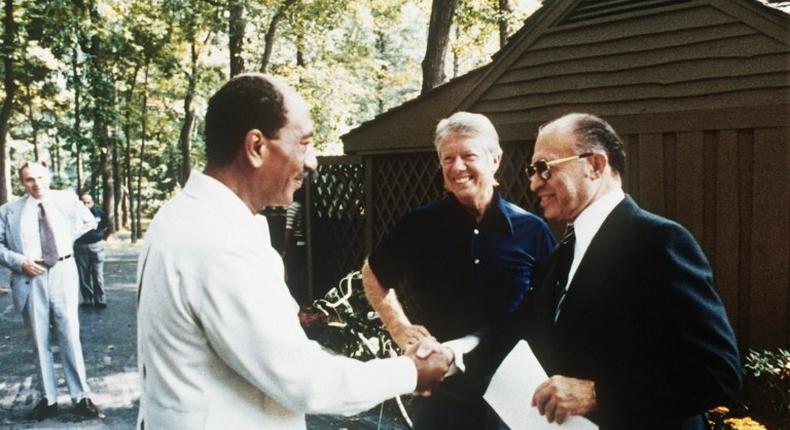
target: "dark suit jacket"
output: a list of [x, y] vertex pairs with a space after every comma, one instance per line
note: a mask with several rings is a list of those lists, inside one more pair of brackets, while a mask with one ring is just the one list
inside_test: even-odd
[[526, 338], [548, 375], [562, 375], [595, 381], [598, 411], [590, 416], [602, 429], [704, 429], [702, 413], [736, 395], [740, 387], [740, 363], [734, 335], [720, 300], [713, 288], [711, 269], [702, 251], [688, 231], [676, 223], [641, 209], [627, 196], [607, 218], [593, 239], [571, 282], [558, 323], [553, 322], [556, 293], [554, 287], [554, 254], [536, 274], [534, 286], [514, 322], [491, 350], [503, 357], [519, 338]]

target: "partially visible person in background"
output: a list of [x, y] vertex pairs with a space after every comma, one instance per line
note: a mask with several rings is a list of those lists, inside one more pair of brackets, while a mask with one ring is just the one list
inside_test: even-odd
[[75, 242], [74, 251], [79, 274], [80, 285], [83, 301], [79, 306], [84, 307], [94, 306], [101, 309], [106, 308], [104, 285], [103, 267], [105, 259], [105, 250], [102, 241], [107, 237], [109, 222], [106, 214], [100, 207], [95, 205], [91, 195], [85, 192], [80, 199], [91, 212], [98, 226], [84, 234]]
[[307, 245], [304, 227], [304, 210], [305, 196], [304, 187], [297, 189], [294, 195], [294, 201], [287, 207], [282, 256], [285, 267], [285, 275], [287, 284], [292, 295], [300, 305], [305, 306], [310, 298], [307, 289]]
[[15, 306], [22, 315], [31, 338], [36, 359], [38, 386], [41, 398], [28, 417], [35, 420], [42, 420], [57, 415], [58, 379], [55, 371], [54, 356], [50, 348], [51, 333], [55, 331], [65, 378], [71, 399], [76, 405], [75, 412], [83, 417], [100, 418], [104, 417], [91, 400], [80, 340], [78, 312], [78, 273], [72, 256], [73, 240], [97, 226], [94, 218], [73, 192], [49, 190], [50, 175], [46, 165], [35, 162], [27, 162], [19, 169], [19, 179], [26, 192], [23, 197], [0, 206], [0, 264], [12, 270], [10, 282]]

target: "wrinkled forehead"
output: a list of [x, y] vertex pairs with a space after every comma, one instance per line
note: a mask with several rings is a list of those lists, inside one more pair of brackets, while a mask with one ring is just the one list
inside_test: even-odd
[[468, 134], [460, 133], [449, 133], [440, 142], [438, 146], [438, 152], [440, 155], [449, 151], [464, 151], [487, 152], [487, 143], [482, 136], [472, 136]]
[[565, 121], [555, 121], [544, 126], [539, 133], [535, 144], [533, 160], [545, 158], [549, 159], [556, 158], [556, 156], [573, 154], [575, 149], [576, 141], [573, 131], [572, 123]]

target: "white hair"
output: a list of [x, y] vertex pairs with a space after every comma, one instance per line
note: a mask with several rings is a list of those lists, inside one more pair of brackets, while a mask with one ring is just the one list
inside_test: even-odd
[[486, 116], [479, 114], [467, 112], [457, 112], [449, 117], [441, 120], [436, 127], [434, 142], [435, 147], [438, 154], [440, 152], [442, 143], [450, 136], [464, 136], [480, 140], [491, 155], [495, 156], [499, 155], [503, 152], [499, 143], [498, 133], [491, 122]]

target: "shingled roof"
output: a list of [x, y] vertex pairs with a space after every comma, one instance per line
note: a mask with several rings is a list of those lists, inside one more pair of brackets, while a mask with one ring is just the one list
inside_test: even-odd
[[[538, 124], [571, 110], [592, 111], [608, 117], [688, 111], [692, 115], [710, 108], [731, 109], [734, 116], [745, 105], [787, 106], [790, 101], [790, 1], [774, 2], [747, 0], [547, 0], [492, 58], [489, 64], [448, 82], [361, 125], [342, 137], [346, 152], [359, 154], [430, 150], [432, 133], [438, 120], [460, 109], [484, 113], [496, 124], [503, 141], [519, 141], [531, 138]], [[787, 108], [767, 110], [768, 115], [787, 115]]]

